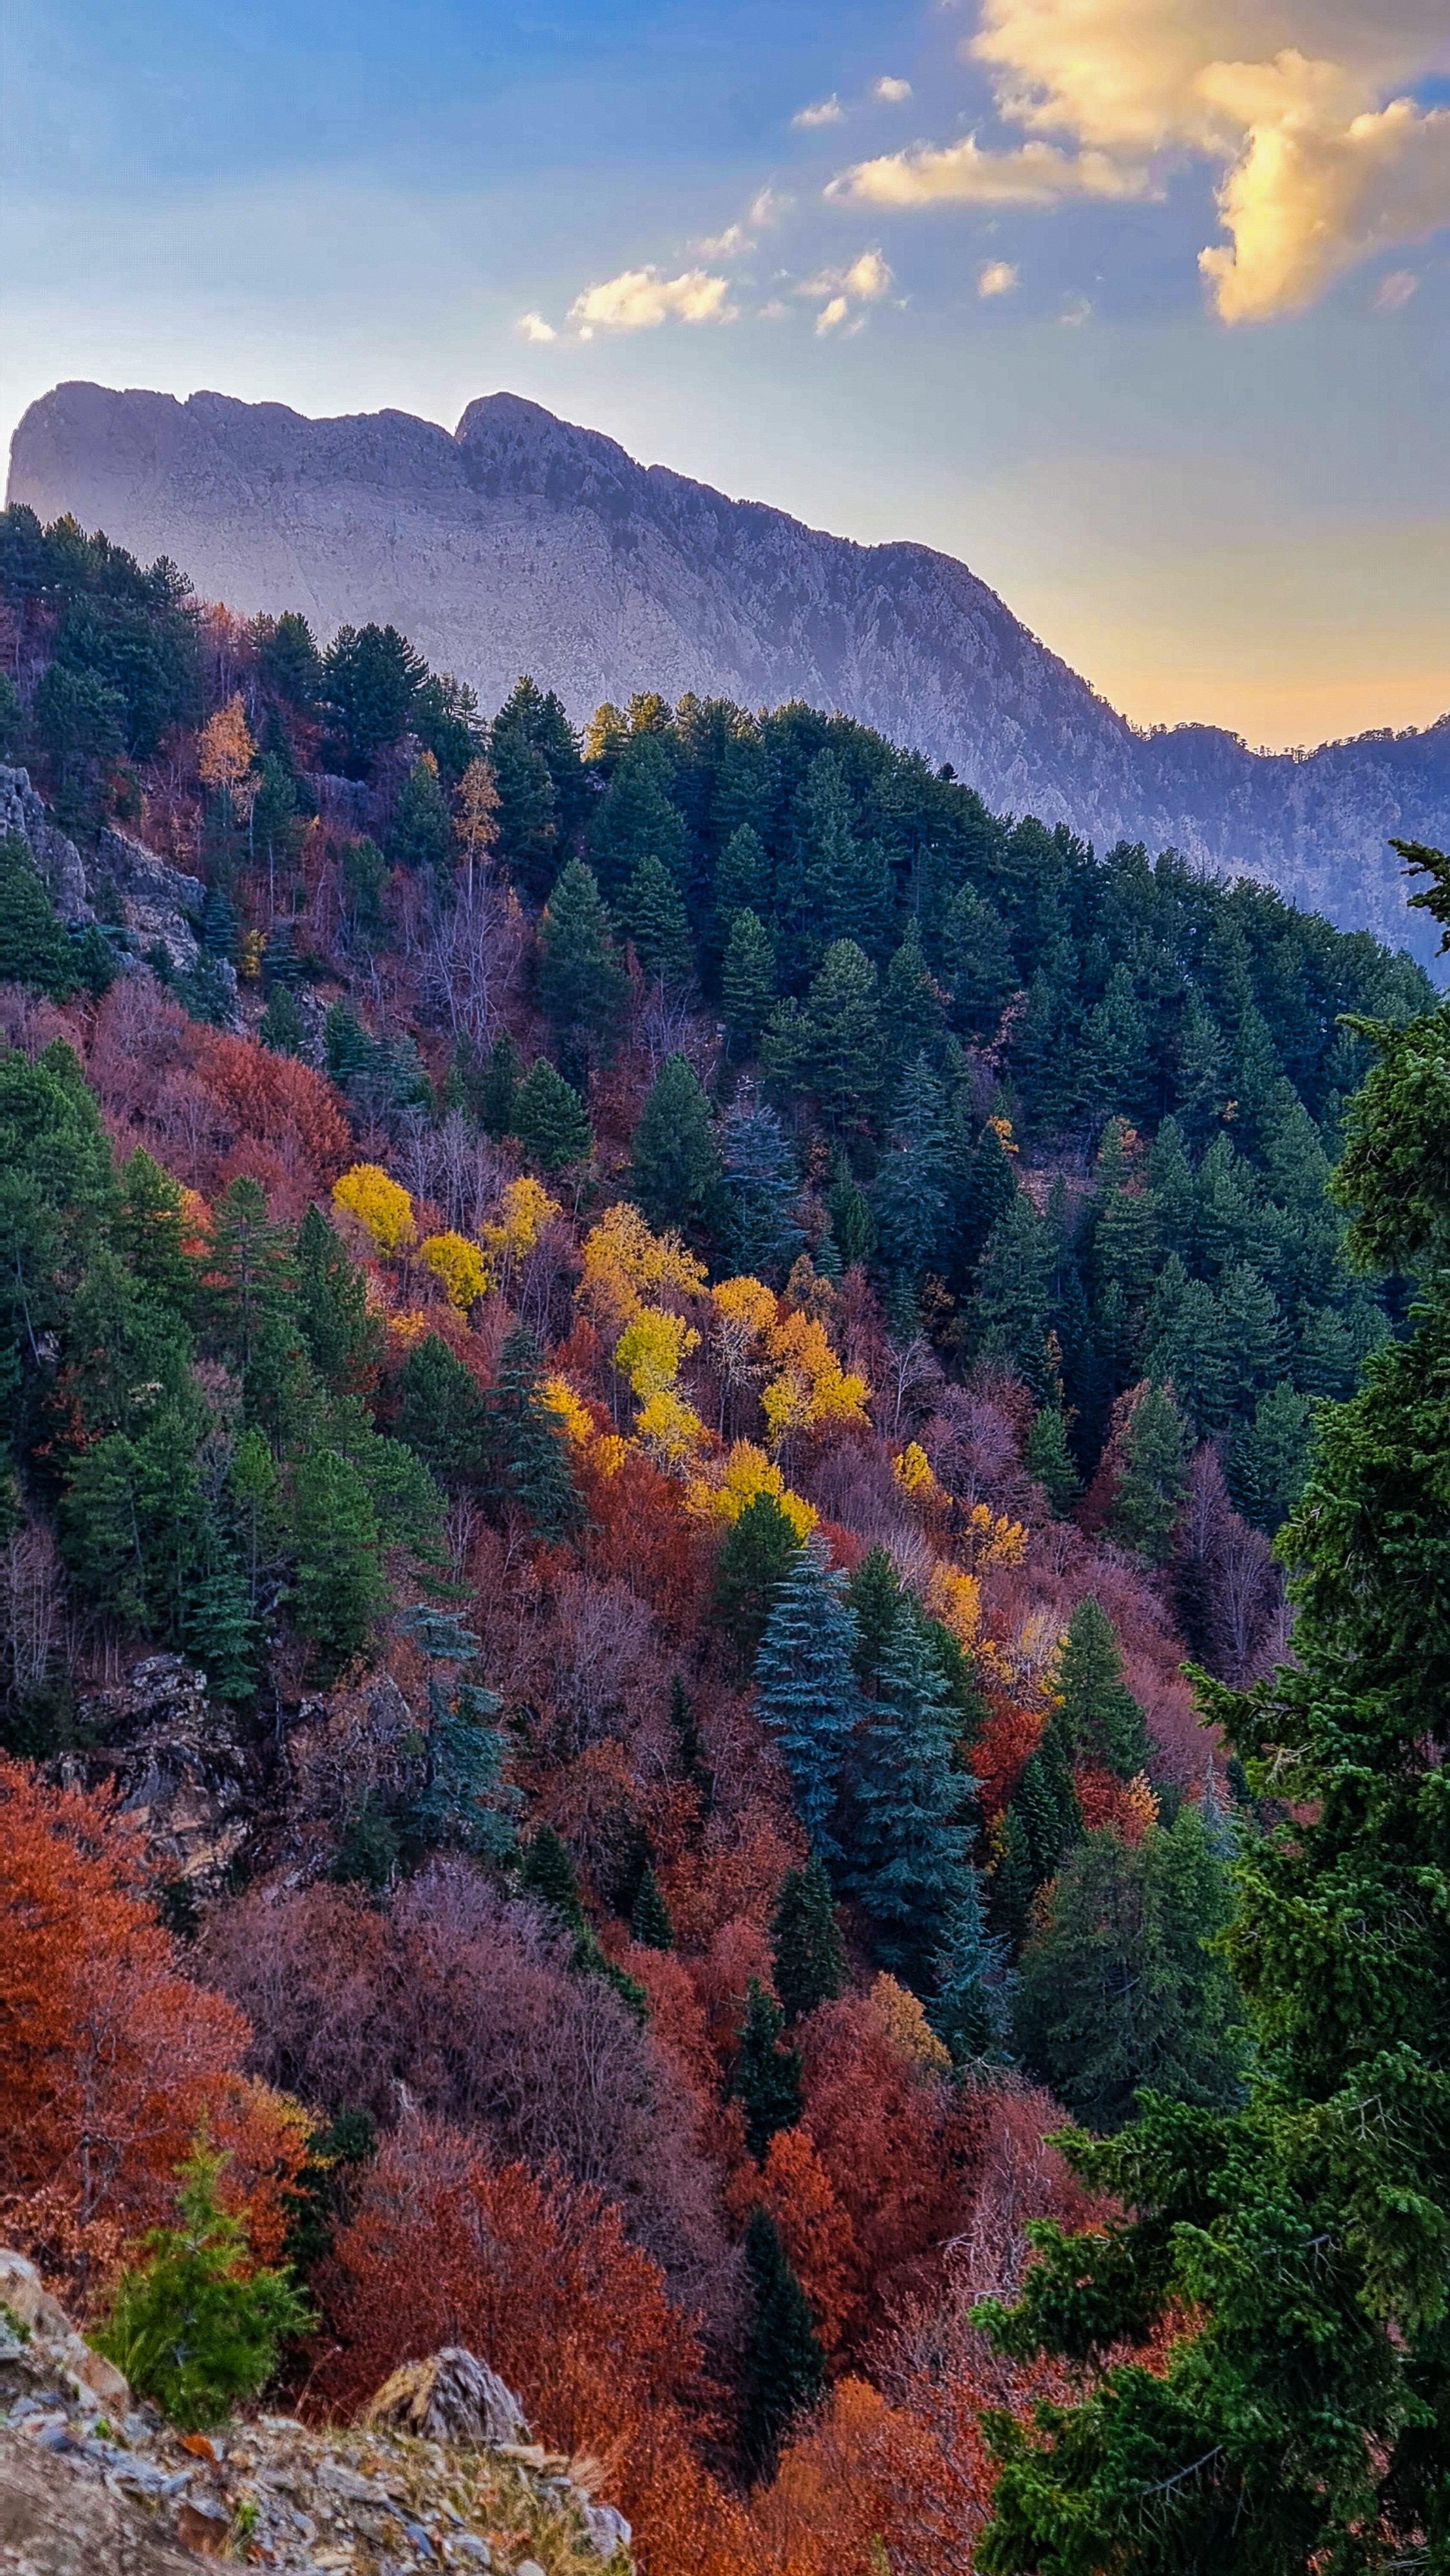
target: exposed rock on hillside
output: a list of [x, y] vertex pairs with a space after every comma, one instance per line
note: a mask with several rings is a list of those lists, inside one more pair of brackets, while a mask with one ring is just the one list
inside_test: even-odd
[[22, 2256], [0, 2248], [0, 2576], [180, 2576], [204, 2557], [291, 2570], [355, 2570], [357, 2576], [404, 2576], [404, 2571], [450, 2567], [523, 2576], [628, 2576], [630, 2532], [621, 2515], [594, 2499], [595, 2464], [567, 2461], [531, 2443], [518, 2404], [486, 2365], [462, 2349], [441, 2353], [394, 2376], [354, 2431], [314, 2432], [283, 2416], [236, 2419], [211, 2439], [169, 2431], [150, 2406], [136, 2405], [122, 2375], [85, 2345]]
[[23, 840], [59, 914], [70, 923], [92, 922], [99, 916], [127, 933], [125, 943], [118, 943], [118, 962], [147, 957], [157, 946], [165, 952], [173, 972], [187, 974], [198, 966], [200, 951], [196, 928], [206, 896], [202, 884], [117, 828], [104, 829], [84, 859], [74, 842], [49, 822], [25, 769], [0, 766], [0, 835], [13, 833]]
[[143, 1823], [152, 1860], [165, 1880], [184, 1883], [197, 1898], [216, 1893], [249, 1837], [256, 1815], [260, 1771], [254, 1751], [233, 1712], [207, 1699], [205, 1677], [172, 1654], [151, 1656], [135, 1666], [123, 1684], [82, 1700], [76, 1714], [89, 1751], [60, 1757], [53, 1768], [68, 1785], [113, 1786], [120, 1808]]
[[959, 771], [997, 810], [1031, 811], [1109, 844], [1120, 836], [1176, 847], [1207, 868], [1256, 872], [1339, 921], [1403, 941], [1410, 935], [1390, 834], [1442, 840], [1450, 830], [1450, 718], [1420, 733], [1370, 735], [1302, 757], [1254, 755], [1222, 730], [1188, 726], [1143, 737], [1038, 642], [963, 564], [919, 544], [860, 546], [631, 458], [617, 444], [504, 392], [471, 403], [454, 433], [397, 412], [312, 422], [278, 405], [246, 405], [213, 393], [174, 397], [67, 383], [32, 405], [15, 435], [9, 493], [50, 519], [66, 509], [146, 559], [170, 554], [204, 593], [245, 612], [301, 607], [325, 637], [344, 621], [392, 620], [438, 665], [472, 681], [485, 707], [498, 704], [521, 669], [558, 688], [575, 715], [641, 688], [726, 694], [752, 706], [799, 697], [846, 712]]

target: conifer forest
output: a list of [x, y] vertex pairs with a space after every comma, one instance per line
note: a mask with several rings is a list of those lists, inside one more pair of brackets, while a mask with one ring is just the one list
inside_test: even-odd
[[[296, 611], [243, 619], [78, 527], [12, 506], [0, 524], [0, 2236], [128, 2351], [186, 2244], [229, 2284], [216, 2384], [312, 2422], [348, 2415], [398, 2364], [456, 2344], [488, 2356], [551, 2449], [606, 2459], [643, 2576], [1339, 2576], [1450, 2569], [1450, 1011], [1410, 956], [1162, 854], [990, 812], [968, 785], [839, 715], [644, 694], [573, 729], [557, 696], [524, 676], [496, 712], [376, 624], [319, 640]], [[1450, 859], [1404, 845], [1410, 900], [1450, 926]]]

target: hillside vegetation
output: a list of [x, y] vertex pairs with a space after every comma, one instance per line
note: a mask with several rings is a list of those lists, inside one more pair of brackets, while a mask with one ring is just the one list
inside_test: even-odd
[[[1433, 1110], [1447, 1040], [1422, 970], [1253, 886], [992, 813], [964, 786], [839, 716], [642, 696], [576, 732], [527, 678], [491, 719], [390, 629], [344, 630], [323, 654], [298, 614], [241, 620], [71, 524], [0, 520], [0, 756], [26, 765], [85, 866], [86, 902], [63, 917], [54, 833], [4, 843], [0, 1084], [5, 1409], [0, 2220], [72, 2293], [97, 2305], [203, 2129], [258, 2264], [291, 2268], [312, 2306], [280, 2365], [293, 2401], [320, 2416], [354, 2407], [396, 2364], [454, 2342], [488, 2355], [549, 2444], [605, 2458], [648, 2576], [1199, 2566], [1309, 2570], [1353, 2528], [1365, 2567], [1434, 2523], [1428, 2443], [1444, 2298], [1435, 1995], [1445, 1984], [1433, 1794], [1444, 1677], [1428, 1667], [1328, 1720], [1320, 1701], [1378, 1655], [1384, 1522], [1354, 1523], [1355, 1476], [1378, 1474], [1425, 1550], [1425, 1658], [1439, 1652], [1438, 1558], [1414, 1497], [1445, 1451], [1428, 1415], [1402, 1457], [1395, 1407], [1431, 1406], [1433, 1320], [1410, 1299], [1441, 1237]], [[1264, 2395], [1262, 2311], [1221, 2324], [1271, 2238], [1306, 2278], [1344, 2180], [1292, 2116], [1301, 2093], [1347, 2122], [1365, 2087], [1365, 2014], [1381, 2016], [1410, 2127], [1374, 2170], [1406, 2221], [1394, 2247], [1361, 2210], [1303, 2334], [1356, 2344], [1311, 2440], [1289, 2374]], [[203, 1673], [209, 1726], [257, 1785], [224, 1858], [192, 1867], [106, 1799], [113, 1713], [162, 1653]], [[1408, 1991], [1349, 2008], [1305, 1957], [1320, 1871], [1355, 1878], [1333, 1921], [1400, 1922], [1379, 1974]], [[123, 875], [134, 842], [192, 881], [195, 937], [148, 936]], [[1406, 1879], [1378, 1885], [1362, 1782], [1381, 1766]], [[1289, 1634], [1275, 1540], [1307, 1580], [1294, 1676], [1267, 1682]], [[1134, 2522], [1135, 2443], [1171, 2506]], [[1218, 2263], [1164, 2252], [1178, 2222], [1207, 2232]]]

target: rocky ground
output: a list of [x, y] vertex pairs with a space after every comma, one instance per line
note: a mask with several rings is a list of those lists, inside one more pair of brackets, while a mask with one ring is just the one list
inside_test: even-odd
[[450, 2568], [529, 2576], [630, 2576], [629, 2531], [618, 2512], [596, 2500], [597, 2464], [563, 2459], [532, 2443], [516, 2402], [487, 2367], [463, 2351], [440, 2354], [396, 2374], [351, 2429], [312, 2430], [281, 2414], [239, 2417], [211, 2436], [179, 2434], [133, 2397], [120, 2373], [87, 2347], [21, 2256], [0, 2249], [0, 2576], [177, 2576], [204, 2557], [277, 2570], [331, 2570], [371, 2576]]

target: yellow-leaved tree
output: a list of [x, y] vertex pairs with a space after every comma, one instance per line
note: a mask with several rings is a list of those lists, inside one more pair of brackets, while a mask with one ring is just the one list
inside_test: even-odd
[[482, 1251], [476, 1243], [456, 1231], [450, 1230], [424, 1239], [419, 1248], [419, 1256], [428, 1269], [439, 1279], [451, 1304], [465, 1313], [489, 1286], [489, 1273]]
[[416, 1232], [413, 1207], [409, 1193], [377, 1164], [360, 1164], [352, 1167], [333, 1184], [332, 1196], [335, 1204], [358, 1220], [378, 1251], [389, 1257], [412, 1248]]

